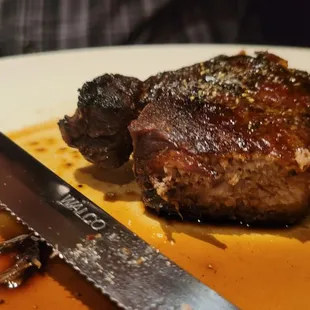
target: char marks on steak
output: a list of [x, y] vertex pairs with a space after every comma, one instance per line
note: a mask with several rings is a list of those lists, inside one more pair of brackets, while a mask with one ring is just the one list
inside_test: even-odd
[[[87, 87], [89, 94], [81, 97], [75, 117], [60, 122], [64, 141], [78, 141], [69, 144], [84, 150], [84, 155], [100, 165], [114, 167], [123, 163], [128, 157], [133, 143], [134, 168], [137, 182], [142, 189], [145, 206], [155, 209], [160, 213], [175, 215], [196, 220], [210, 219], [228, 219], [249, 222], [265, 222], [292, 223], [304, 216], [308, 210], [310, 195], [310, 81], [308, 73], [288, 68], [286, 61], [270, 53], [258, 53], [255, 57], [240, 54], [230, 57], [222, 55], [207, 61], [173, 71], [160, 73], [142, 82], [132, 78], [117, 76], [116, 82], [108, 84], [94, 82], [93, 88]], [[108, 154], [109, 148], [100, 147], [101, 140], [91, 145], [98, 148], [99, 157], [89, 156], [87, 142], [95, 140], [78, 122], [96, 123], [93, 128], [99, 132], [98, 137], [106, 137], [106, 129], [110, 124], [117, 124], [118, 130], [114, 130], [110, 144], [114, 138], [118, 147]], [[113, 120], [106, 100], [97, 100], [118, 88], [120, 84], [122, 91], [118, 92], [119, 108], [132, 112], [117, 112], [128, 117]], [[103, 160], [105, 154], [113, 156], [117, 159]], [[134, 87], [127, 90], [131, 82]], [[86, 98], [87, 104], [80, 104]], [[77, 132], [79, 139], [73, 139]], [[127, 153], [123, 152], [122, 146], [126, 148]], [[96, 153], [95, 147], [92, 154]]]
[[136, 119], [142, 108], [139, 100], [142, 84], [138, 79], [119, 75], [106, 74], [96, 78], [92, 81], [86, 82], [80, 90], [79, 88], [78, 106], [73, 117], [65, 116], [59, 123], [59, 127], [64, 141], [70, 146], [78, 149], [85, 158], [92, 163], [104, 168], [116, 168], [121, 166], [127, 161], [132, 151], [132, 141], [127, 127], [132, 119]]

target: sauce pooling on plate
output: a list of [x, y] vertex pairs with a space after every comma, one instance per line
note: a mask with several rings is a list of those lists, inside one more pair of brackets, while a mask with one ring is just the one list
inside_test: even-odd
[[[276, 229], [256, 229], [249, 227], [233, 227], [196, 223], [186, 223], [179, 221], [168, 221], [146, 212], [140, 199], [139, 189], [134, 180], [130, 163], [110, 173], [95, 167], [86, 162], [76, 150], [68, 148], [62, 140], [55, 121], [50, 123], [38, 125], [8, 135], [16, 142], [43, 163], [126, 226], [196, 277], [242, 309], [307, 309], [310, 302], [308, 291], [310, 284], [310, 219], [292, 228]], [[57, 308], [84, 309], [109, 309], [106, 299], [100, 293], [62, 262], [56, 258], [51, 261], [46, 273], [37, 275], [29, 280], [24, 286], [16, 290], [0, 289], [0, 298], [4, 309], [53, 309]], [[0, 235], [6, 239], [20, 233], [20, 229], [8, 215], [0, 213]], [[0, 261], [0, 269], [8, 265], [7, 257]]]

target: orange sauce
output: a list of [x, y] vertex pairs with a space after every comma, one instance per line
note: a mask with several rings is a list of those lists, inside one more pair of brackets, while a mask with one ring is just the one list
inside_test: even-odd
[[[260, 310], [265, 309], [308, 309], [310, 304], [309, 290], [310, 286], [310, 219], [293, 228], [273, 230], [259, 229], [248, 227], [230, 227], [179, 222], [171, 222], [150, 214], [145, 210], [139, 198], [139, 189], [133, 178], [130, 162], [120, 169], [108, 173], [92, 166], [75, 150], [67, 147], [61, 138], [55, 121], [8, 134], [11, 138], [39, 160], [130, 229], [196, 277], [242, 309]], [[0, 288], [0, 299], [4, 300], [3, 309], [108, 309], [112, 307], [105, 298], [62, 262], [52, 259], [46, 273], [33, 277], [21, 288], [14, 290]], [[5, 223], [0, 231], [1, 235], [11, 230], [6, 236], [13, 235], [14, 220], [0, 214], [0, 224]]]

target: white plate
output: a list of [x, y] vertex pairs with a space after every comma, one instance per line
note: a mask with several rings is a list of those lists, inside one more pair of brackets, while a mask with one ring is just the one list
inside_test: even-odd
[[[273, 47], [218, 45], [179, 45], [177, 46], [146, 46], [88, 49], [8, 58], [0, 60], [0, 131], [16, 130], [29, 125], [63, 117], [64, 113], [72, 114], [76, 107], [77, 90], [84, 82], [104, 73], [120, 73], [138, 77], [142, 79], [163, 70], [173, 69], [206, 60], [219, 54], [234, 54], [243, 49], [249, 53], [260, 50], [268, 50], [288, 60], [291, 67], [310, 71], [310, 49]], [[159, 244], [173, 257], [189, 268], [188, 255], [183, 249], [191, 246], [191, 272], [201, 276], [201, 271], [214, 289], [233, 302], [252, 306], [253, 299], [258, 310], [260, 305], [257, 301], [263, 302], [265, 306], [271, 305], [270, 309], [293, 309], [297, 302], [303, 305], [300, 309], [308, 309], [306, 294], [309, 272], [306, 259], [309, 255], [309, 245], [296, 240], [274, 235], [253, 233], [242, 235], [226, 234], [218, 230], [221, 242], [229, 244], [225, 251], [203, 241], [205, 237], [209, 237], [209, 231], [205, 230], [201, 235], [197, 233], [196, 228], [189, 228], [183, 233], [185, 227], [173, 234], [174, 241], [169, 241], [164, 247], [165, 241], [161, 241], [165, 232], [159, 223], [146, 216], [141, 216], [136, 223], [145, 225], [148, 237], [154, 244]], [[122, 202], [122, 208], [127, 208], [132, 202]], [[95, 193], [96, 189], [90, 189], [89, 193]], [[289, 243], [283, 248], [284, 240]], [[131, 205], [129, 210], [139, 210], [135, 209]], [[262, 274], [261, 278], [256, 276]]]
[[310, 71], [310, 49], [259, 46], [215, 45], [170, 45], [162, 46], [141, 46], [86, 49], [4, 58], [0, 60], [0, 130], [5, 131], [19, 129], [25, 126], [63, 116], [64, 113], [72, 113], [76, 105], [77, 90], [85, 81], [107, 72], [131, 75], [142, 79], [159, 71], [172, 69], [198, 62], [220, 54], [234, 54], [243, 49], [250, 53], [256, 50], [269, 50], [288, 60], [290, 66]]

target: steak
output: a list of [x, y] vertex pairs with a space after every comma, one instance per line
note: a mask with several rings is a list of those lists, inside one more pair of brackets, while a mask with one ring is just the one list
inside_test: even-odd
[[117, 168], [123, 165], [127, 161], [132, 151], [132, 141], [127, 127], [132, 120], [137, 118], [142, 108], [139, 100], [142, 84], [138, 79], [119, 75], [112, 75], [106, 74], [86, 83], [79, 89], [78, 106], [73, 117], [65, 116], [59, 123], [59, 127], [64, 141], [70, 146], [78, 149], [87, 160], [103, 168]]
[[133, 147], [134, 169], [137, 182], [141, 188], [145, 205], [161, 214], [194, 220], [230, 220], [251, 223], [268, 223], [289, 224], [300, 220], [309, 211], [310, 186], [310, 78], [308, 73], [288, 68], [287, 62], [275, 55], [263, 52], [253, 57], [241, 53], [233, 56], [221, 55], [207, 61], [173, 71], [159, 73], [143, 82], [131, 77], [105, 75], [85, 84], [80, 92], [78, 108], [73, 118], [66, 117], [59, 124], [64, 139], [69, 145], [79, 148], [87, 159], [107, 168], [120, 166], [128, 159]]

